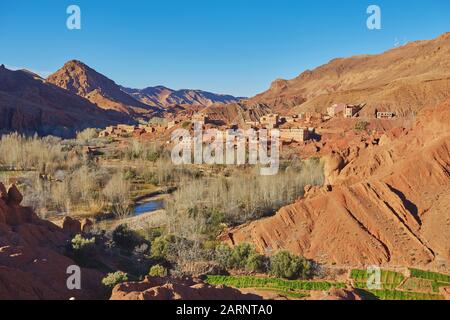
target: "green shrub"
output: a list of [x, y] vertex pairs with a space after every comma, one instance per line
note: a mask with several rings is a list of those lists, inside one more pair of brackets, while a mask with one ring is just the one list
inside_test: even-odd
[[82, 265], [86, 265], [89, 261], [88, 261], [92, 254], [95, 248], [95, 241], [96, 241], [95, 237], [91, 238], [92, 239], [87, 239], [78, 234], [71, 240], [71, 244], [72, 254], [74, 259], [78, 263]]
[[233, 249], [233, 252], [231, 256], [231, 260], [230, 263], [234, 268], [239, 269], [244, 269], [246, 266], [248, 258], [255, 253], [254, 249], [253, 248], [250, 244], [245, 243], [237, 246]]
[[117, 226], [115, 230], [113, 231], [112, 236], [113, 241], [121, 248], [128, 250], [132, 250], [144, 241], [139, 237], [137, 233], [132, 230], [125, 224], [120, 224], [122, 225]]
[[232, 261], [233, 249], [231, 248], [227, 245], [223, 244], [219, 244], [215, 249], [215, 259], [218, 264], [223, 268], [227, 269], [229, 268], [233, 268]]
[[305, 279], [310, 277], [312, 273], [313, 269], [311, 262], [301, 257], [292, 254], [286, 251], [281, 251], [276, 254], [270, 258], [270, 273], [275, 276], [280, 278], [291, 279]]
[[245, 267], [246, 271], [251, 272], [264, 272], [265, 270], [265, 256], [261, 255], [255, 253], [255, 254], [250, 255], [247, 259]]
[[168, 273], [167, 269], [162, 266], [158, 264], [159, 265], [155, 265], [150, 268], [149, 275], [153, 277], [166, 277]]
[[151, 256], [154, 258], [159, 259], [163, 259], [167, 260], [168, 258], [170, 248], [171, 244], [174, 240], [174, 237], [169, 235], [165, 235], [167, 236], [161, 236], [154, 239], [151, 244]]
[[104, 279], [103, 277], [102, 283], [103, 285], [108, 287], [112, 289], [113, 288], [117, 285], [124, 282], [128, 281], [128, 276], [126, 273], [119, 271], [118, 271], [114, 273], [109, 273]]
[[365, 131], [369, 125], [369, 122], [365, 121], [358, 121], [355, 125], [354, 129], [357, 131]]
[[77, 234], [71, 241], [72, 247], [73, 250], [78, 251], [88, 250], [92, 248], [95, 244], [95, 237], [88, 239], [84, 238], [81, 234]]

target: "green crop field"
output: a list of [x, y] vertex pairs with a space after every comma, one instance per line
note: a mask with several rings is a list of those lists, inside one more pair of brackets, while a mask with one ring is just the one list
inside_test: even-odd
[[276, 278], [244, 276], [208, 276], [206, 282], [213, 285], [225, 285], [237, 288], [256, 288], [277, 289], [287, 291], [326, 291], [334, 287], [339, 288], [345, 288], [345, 284], [341, 283], [328, 282], [324, 281], [313, 281], [291, 280], [287, 280]]
[[440, 295], [415, 292], [411, 292], [392, 290], [369, 290], [369, 292], [381, 300], [443, 300], [444, 298]]
[[416, 269], [410, 269], [411, 275], [411, 277], [425, 279], [432, 280], [437, 282], [446, 283], [450, 283], [450, 275], [440, 274], [441, 273], [432, 272]]
[[[396, 272], [385, 270], [381, 270], [381, 287], [384, 289], [391, 290], [395, 289], [399, 285], [400, 285], [405, 278], [403, 274]], [[365, 270], [355, 269], [351, 271], [350, 278], [354, 280], [356, 287], [365, 289], [367, 286], [367, 281], [369, 278], [369, 273]]]

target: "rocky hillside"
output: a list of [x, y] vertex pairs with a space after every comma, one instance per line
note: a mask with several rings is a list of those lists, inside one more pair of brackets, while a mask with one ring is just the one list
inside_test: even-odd
[[309, 190], [305, 198], [280, 210], [275, 216], [232, 229], [223, 239], [230, 243], [253, 242], [261, 252], [273, 252], [284, 248], [322, 263], [344, 266], [366, 266], [374, 264], [392, 266], [430, 266], [435, 267], [450, 266], [450, 244], [448, 240], [450, 227], [450, 100], [436, 107], [429, 107], [422, 110], [413, 129], [404, 131], [400, 137], [392, 138], [391, 134], [384, 135], [376, 145], [367, 145], [355, 154], [332, 154], [325, 158], [325, 172], [328, 182], [334, 185], [320, 190]]
[[104, 298], [104, 289], [101, 284], [102, 273], [89, 269], [82, 269], [81, 290], [69, 290], [66, 283], [68, 277], [67, 270], [68, 266], [77, 265], [74, 261], [64, 255], [65, 249], [71, 238], [71, 230], [64, 230], [49, 222], [39, 219], [32, 210], [21, 206], [22, 196], [14, 185], [7, 190], [0, 182], [0, 300], [10, 299], [19, 300], [68, 300], [72, 297], [78, 299], [99, 299]]
[[191, 90], [187, 89], [181, 90], [175, 90], [162, 86], [155, 87], [150, 87], [143, 89], [138, 89], [123, 88], [121, 89], [143, 103], [152, 106], [166, 109], [175, 105], [197, 105], [207, 107], [217, 103], [235, 103], [240, 101], [243, 97], [235, 97], [230, 95], [218, 94], [213, 93], [200, 90]]
[[450, 97], [450, 32], [433, 40], [412, 42], [404, 46], [390, 50], [382, 54], [374, 55], [365, 55], [346, 58], [336, 59], [311, 71], [306, 71], [292, 80], [275, 80], [269, 90], [250, 99], [249, 103], [266, 103], [281, 112], [289, 112], [296, 113], [308, 110], [325, 111], [332, 103], [367, 104], [362, 115], [370, 115], [376, 110], [391, 110], [402, 116], [417, 111], [426, 106], [435, 105], [444, 101]]
[[73, 60], [66, 63], [63, 67], [53, 74], [48, 77], [47, 81], [53, 84], [69, 91], [77, 95], [85, 98], [104, 109], [113, 110], [130, 115], [147, 114], [155, 111], [155, 109], [135, 99], [126, 93], [122, 91], [120, 87], [115, 82], [94, 70], [80, 61]]
[[0, 69], [0, 132], [15, 131], [26, 133], [52, 134], [62, 136], [72, 136], [76, 131], [89, 127], [104, 127], [110, 124], [129, 121], [128, 117], [113, 111], [106, 111], [98, 107], [87, 100], [47, 82], [32, 73], [25, 71], [12, 71], [7, 69], [2, 65]]

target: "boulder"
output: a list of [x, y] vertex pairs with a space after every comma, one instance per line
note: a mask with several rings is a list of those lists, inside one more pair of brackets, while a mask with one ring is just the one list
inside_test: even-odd
[[82, 231], [82, 229], [80, 221], [73, 219], [70, 217], [66, 216], [63, 221], [62, 226], [64, 233], [71, 237], [81, 233]]
[[22, 194], [20, 192], [16, 186], [16, 185], [13, 184], [9, 189], [8, 192], [8, 204], [12, 206], [18, 206], [22, 202], [23, 198]]
[[92, 230], [93, 222], [89, 219], [86, 218], [81, 221], [81, 232], [86, 234], [91, 232]]

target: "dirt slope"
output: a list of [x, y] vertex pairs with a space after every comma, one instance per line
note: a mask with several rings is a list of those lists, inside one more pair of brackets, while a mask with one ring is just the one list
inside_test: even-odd
[[406, 133], [400, 138], [392, 141], [386, 136], [384, 142], [377, 146], [372, 146], [364, 150], [340, 171], [331, 192], [319, 192], [282, 209], [273, 217], [251, 223], [229, 231], [229, 235], [223, 238], [232, 243], [253, 242], [261, 252], [273, 252], [280, 249], [286, 249], [323, 263], [347, 266], [366, 266], [372, 264], [407, 266], [425, 266], [432, 262], [450, 265], [450, 172], [450, 100], [440, 106], [424, 109], [420, 115], [414, 128]]
[[249, 103], [267, 103], [279, 111], [295, 113], [308, 110], [325, 111], [332, 103], [347, 103], [352, 104], [367, 103], [367, 107], [363, 111], [363, 115], [371, 114], [376, 110], [391, 110], [403, 115], [418, 111], [426, 106], [435, 105], [444, 101], [450, 97], [450, 33], [446, 33], [433, 40], [413, 42], [378, 55], [366, 55], [336, 59], [312, 71], [308, 70], [292, 80], [275, 80], [269, 90], [250, 99]]

